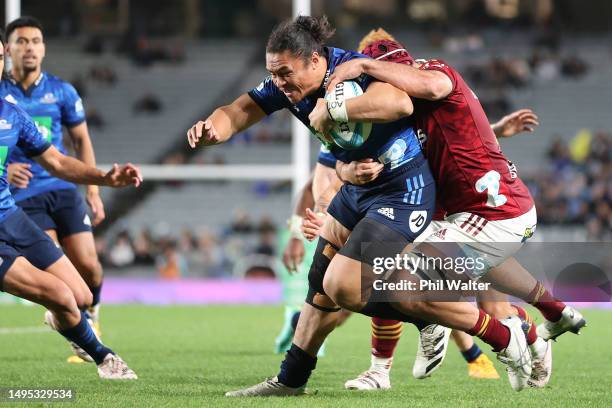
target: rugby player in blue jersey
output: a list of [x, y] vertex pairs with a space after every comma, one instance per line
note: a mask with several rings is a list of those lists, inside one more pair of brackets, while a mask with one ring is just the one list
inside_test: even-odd
[[[427, 226], [433, 214], [435, 199], [435, 186], [409, 116], [412, 112], [412, 101], [396, 88], [363, 75], [357, 80], [365, 94], [345, 101], [344, 121], [373, 122], [371, 137], [360, 147], [353, 150], [344, 150], [325, 140], [335, 158], [347, 163], [368, 158], [380, 161], [384, 167], [377, 179], [363, 186], [345, 184], [328, 207], [329, 215], [323, 228], [309, 274], [309, 292], [297, 326], [294, 341], [283, 362], [278, 376], [246, 389], [227, 393], [229, 396], [294, 395], [302, 393], [316, 363], [316, 354], [323, 341], [336, 326], [339, 306], [371, 316], [409, 320], [407, 316], [398, 312], [388, 302], [361, 302], [361, 263], [373, 264], [370, 251], [362, 251], [361, 243], [383, 243], [393, 253], [397, 254]], [[206, 119], [198, 122], [188, 130], [187, 137], [191, 147], [220, 144], [277, 110], [287, 109], [315, 133], [324, 134], [339, 113], [329, 111], [324, 97], [327, 80], [337, 65], [354, 58], [366, 58], [362, 54], [324, 46], [325, 41], [333, 34], [326, 18], [301, 17], [281, 23], [270, 35], [266, 49], [266, 66], [271, 75], [257, 87], [228, 105], [218, 108]], [[446, 302], [429, 313], [429, 318], [450, 327], [465, 330], [470, 329], [479, 319], [479, 310], [465, 302]], [[503, 352], [513, 364], [522, 357], [520, 347], [525, 341], [521, 328], [516, 325], [501, 329], [505, 323], [491, 317], [496, 332], [500, 330], [514, 340], [503, 345]], [[407, 200], [407, 180], [413, 181], [408, 189], [418, 192], [416, 200]], [[486, 342], [495, 342], [488, 332], [481, 337]], [[346, 242], [337, 237], [351, 235]]]
[[[87, 185], [86, 200], [94, 218], [90, 220], [85, 203], [74, 184], [55, 177], [29, 157], [19, 148], [15, 148], [10, 155], [7, 174], [13, 196], [17, 203], [32, 220], [62, 246], [63, 250], [84, 279], [93, 295], [92, 305], [87, 311], [99, 335], [99, 306], [102, 283], [102, 269], [95, 249], [92, 228], [102, 222], [105, 217], [103, 202], [100, 197], [98, 185]], [[86, 121], [82, 100], [72, 85], [55, 76], [43, 71], [41, 66], [45, 55], [45, 47], [42, 23], [32, 17], [20, 17], [7, 25], [7, 53], [12, 62], [9, 78], [0, 84], [0, 97], [19, 106], [31, 116], [44, 137], [62, 153], [67, 153], [62, 141], [62, 127], [65, 126], [72, 142], [77, 158], [90, 166], [97, 165]], [[83, 362], [77, 355], [68, 357], [70, 362]]]
[[[92, 294], [75, 268], [50, 237], [46, 234], [17, 206], [9, 188], [6, 171], [7, 159], [15, 148], [19, 148], [22, 153], [35, 161], [52, 175], [74, 183], [122, 187], [132, 185], [139, 186], [142, 180], [139, 169], [130, 164], [120, 167], [116, 163], [108, 173], [61, 153], [52, 143], [40, 133], [32, 119], [18, 106], [0, 98], [0, 290], [42, 305], [48, 309], [45, 318], [46, 322], [61, 334], [83, 354], [91, 357], [97, 365], [100, 379], [137, 379], [136, 375], [118, 355], [101, 343], [88, 323], [83, 309], [92, 303]], [[0, 73], [4, 67], [4, 39], [0, 32]]]

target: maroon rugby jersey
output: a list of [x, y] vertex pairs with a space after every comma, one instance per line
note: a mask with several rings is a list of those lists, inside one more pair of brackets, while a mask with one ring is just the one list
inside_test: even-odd
[[474, 213], [488, 220], [499, 220], [517, 217], [529, 211], [535, 205], [527, 188], [517, 175], [515, 168], [504, 156], [478, 98], [465, 82], [458, 72], [441, 60], [430, 60], [421, 65], [420, 69], [441, 71], [451, 79], [453, 87], [452, 91], [446, 98], [436, 101], [414, 99], [416, 120], [419, 136], [426, 139], [424, 146], [430, 167], [437, 184], [437, 203], [443, 208], [447, 215], [463, 212]]

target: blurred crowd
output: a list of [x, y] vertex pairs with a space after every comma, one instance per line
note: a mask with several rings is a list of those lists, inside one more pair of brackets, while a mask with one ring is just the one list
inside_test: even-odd
[[528, 180], [528, 186], [536, 201], [538, 212], [538, 224], [543, 225], [549, 224], [562, 225], [584, 225], [587, 231], [587, 239], [596, 241], [612, 239], [612, 163], [612, 133], [583, 130], [568, 143], [559, 138], [554, 141], [548, 151], [548, 170]]
[[164, 227], [142, 230], [135, 234], [123, 229], [111, 238], [96, 237], [97, 251], [104, 266], [119, 270], [144, 266], [149, 274], [152, 267], [156, 267], [159, 277], [165, 279], [177, 279], [181, 277], [200, 277], [219, 278], [235, 276], [264, 277], [273, 277], [276, 266], [277, 244], [277, 227], [269, 218], [264, 216], [258, 220], [252, 220], [247, 212], [237, 211], [229, 224], [217, 232], [204, 226], [193, 229], [184, 229], [178, 236], [166, 231]]

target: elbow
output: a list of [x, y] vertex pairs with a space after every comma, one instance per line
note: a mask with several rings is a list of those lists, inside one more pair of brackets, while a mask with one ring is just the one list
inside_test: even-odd
[[393, 102], [396, 109], [396, 117], [393, 119], [399, 119], [403, 117], [409, 116], [413, 114], [414, 108], [411, 99], [407, 94], [404, 94], [398, 98], [394, 98], [392, 102]]
[[440, 100], [446, 97], [448, 94], [447, 84], [440, 81], [433, 81], [428, 88], [428, 93], [425, 99], [433, 101]]

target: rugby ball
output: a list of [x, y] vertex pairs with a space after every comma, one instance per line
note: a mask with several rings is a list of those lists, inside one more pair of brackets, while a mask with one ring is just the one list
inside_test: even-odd
[[[363, 145], [368, 138], [372, 128], [372, 123], [366, 122], [334, 122], [334, 126], [330, 130], [329, 135], [333, 140], [335, 144], [344, 149], [349, 150], [356, 149]], [[325, 98], [328, 102], [332, 102], [344, 99], [345, 100], [362, 95], [363, 91], [356, 81], [345, 81], [337, 84], [334, 89], [326, 94]]]

